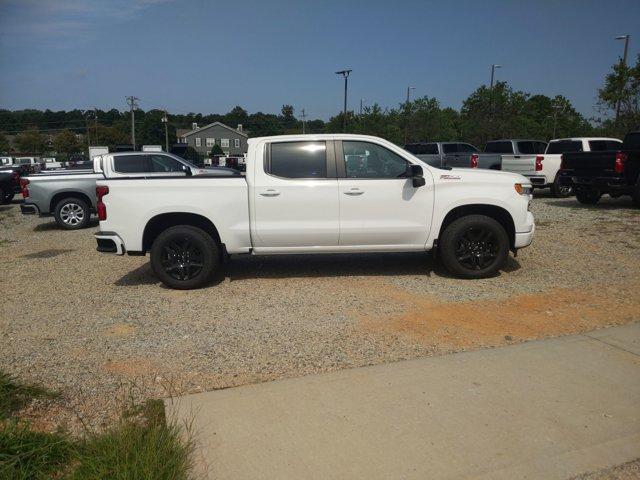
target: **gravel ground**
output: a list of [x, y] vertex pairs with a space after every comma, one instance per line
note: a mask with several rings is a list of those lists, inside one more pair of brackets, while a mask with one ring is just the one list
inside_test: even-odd
[[634, 461], [610, 468], [591, 473], [587, 473], [573, 478], [570, 480], [635, 480], [640, 479], [640, 459]]
[[0, 310], [0, 367], [27, 381], [39, 382], [61, 393], [60, 400], [36, 403], [27, 414], [44, 427], [62, 424], [76, 430], [81, 422], [98, 427], [116, 413], [120, 395], [160, 396], [220, 388], [274, 379], [504, 344], [583, 331], [640, 320], [639, 281], [640, 211], [632, 208], [630, 199], [604, 199], [595, 207], [583, 207], [573, 199], [553, 199], [543, 190], [533, 202], [538, 229], [532, 246], [510, 260], [506, 271], [492, 279], [465, 281], [451, 278], [426, 254], [348, 255], [232, 258], [223, 275], [210, 287], [195, 291], [174, 291], [162, 287], [151, 274], [147, 258], [96, 254], [93, 233], [98, 227], [72, 232], [59, 230], [51, 220], [21, 216], [17, 204], [0, 207], [0, 284], [5, 295]]

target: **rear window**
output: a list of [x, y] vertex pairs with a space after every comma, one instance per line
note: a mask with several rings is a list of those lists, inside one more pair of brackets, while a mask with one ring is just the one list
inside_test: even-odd
[[602, 151], [617, 150], [621, 148], [621, 143], [619, 142], [608, 140], [589, 140], [589, 146], [591, 151]]
[[521, 141], [517, 143], [519, 153], [524, 154], [539, 154], [544, 153], [546, 147], [546, 143], [537, 141]]
[[572, 141], [569, 140], [565, 141], [549, 142], [546, 154], [558, 154], [576, 152], [583, 152], [582, 141]]
[[478, 149], [472, 145], [464, 143], [459, 143], [461, 144], [457, 144], [458, 148], [458, 152], [470, 153], [477, 152], [478, 152]]
[[151, 171], [149, 162], [147, 157], [143, 155], [122, 155], [120, 156], [115, 156], [113, 160], [114, 164], [114, 171], [121, 173], [146, 173]]
[[273, 175], [286, 178], [326, 178], [327, 174], [326, 155], [326, 146], [325, 142], [284, 142], [280, 143], [272, 143], [270, 153], [269, 163], [267, 171]]
[[513, 154], [513, 147], [511, 141], [496, 141], [494, 142], [488, 142], [485, 147], [484, 151], [488, 153], [509, 154]]
[[405, 145], [404, 149], [411, 153], [416, 155], [427, 154], [438, 154], [437, 144], [432, 143], [430, 144], [409, 144]]

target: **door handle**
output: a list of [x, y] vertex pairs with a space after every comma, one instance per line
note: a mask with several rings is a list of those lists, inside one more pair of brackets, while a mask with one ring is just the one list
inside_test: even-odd
[[267, 191], [261, 192], [260, 193], [261, 196], [270, 197], [274, 197], [280, 195], [280, 192], [276, 190], [272, 189], [268, 189]]
[[344, 191], [344, 194], [354, 196], [360, 195], [364, 193], [364, 191], [359, 189], [360, 188], [352, 188]]

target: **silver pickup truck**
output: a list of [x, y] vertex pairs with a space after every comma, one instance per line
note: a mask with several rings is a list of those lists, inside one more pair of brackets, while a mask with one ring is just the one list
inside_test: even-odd
[[240, 175], [239, 171], [222, 167], [200, 168], [175, 155], [161, 152], [121, 152], [94, 157], [94, 170], [60, 170], [55, 172], [36, 174], [21, 179], [21, 193], [26, 201], [20, 205], [22, 214], [27, 215], [54, 216], [56, 222], [62, 229], [73, 230], [88, 227], [91, 216], [96, 210], [96, 180], [108, 178], [129, 178], [133, 177], [148, 178], [215, 174], [233, 176]]
[[412, 153], [422, 160], [433, 166], [440, 167], [465, 168], [473, 168], [501, 170], [503, 159], [508, 158], [520, 159], [529, 154], [533, 158], [539, 153], [543, 153], [546, 146], [545, 142], [533, 140], [507, 139], [487, 142], [484, 151], [480, 152], [476, 147], [468, 143], [456, 142], [435, 142], [420, 144], [411, 144], [405, 145], [405, 149]]

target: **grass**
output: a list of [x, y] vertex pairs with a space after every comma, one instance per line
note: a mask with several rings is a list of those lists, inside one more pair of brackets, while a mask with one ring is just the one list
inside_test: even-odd
[[103, 432], [87, 432], [83, 439], [75, 439], [63, 431], [51, 433], [35, 431], [28, 422], [12, 416], [34, 398], [52, 395], [47, 390], [34, 386], [21, 384], [9, 375], [0, 371], [0, 480], [36, 480], [52, 478], [70, 480], [96, 480], [100, 479], [127, 480], [186, 480], [192, 477], [193, 455], [193, 439], [189, 427], [185, 433], [175, 419], [166, 419], [163, 401], [149, 400], [137, 404], [131, 400], [117, 423]]

